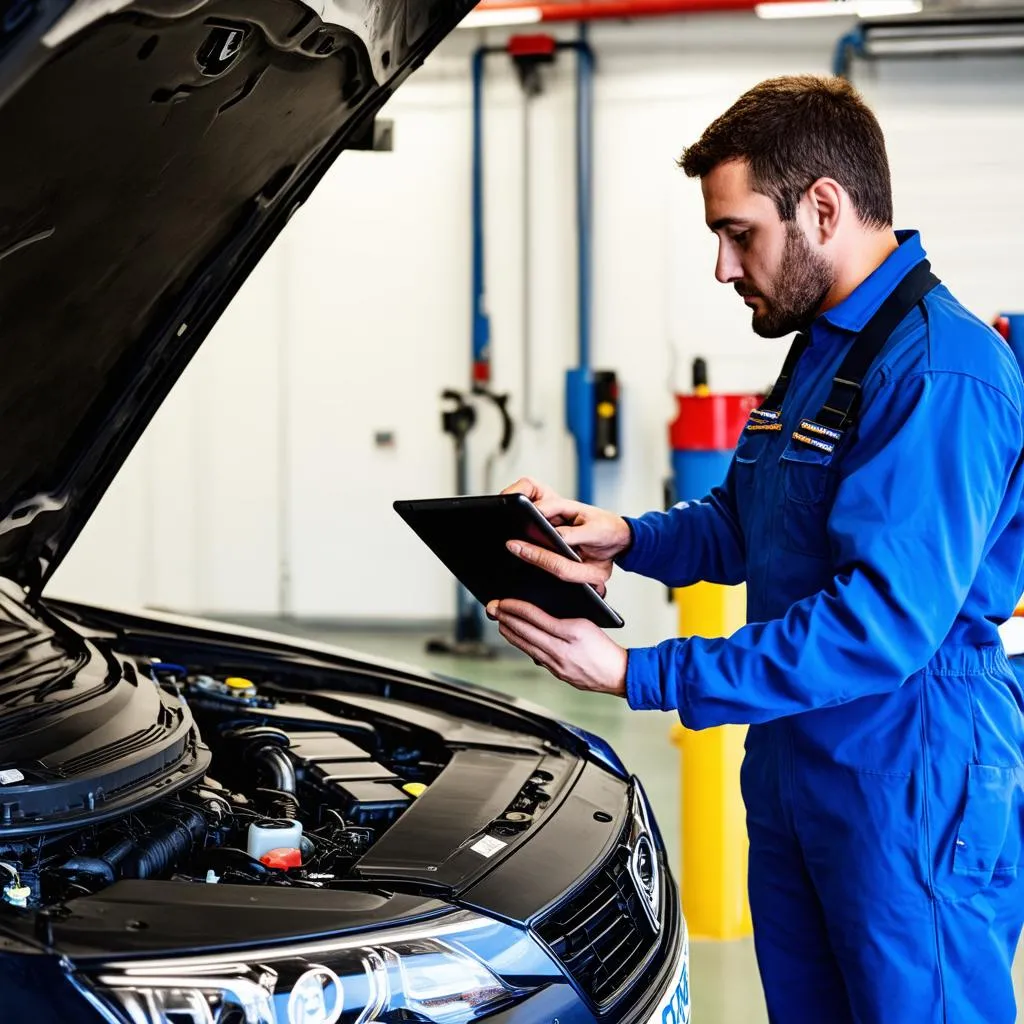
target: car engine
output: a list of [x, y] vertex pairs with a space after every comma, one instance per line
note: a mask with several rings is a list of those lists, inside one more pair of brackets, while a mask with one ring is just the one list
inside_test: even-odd
[[7, 604], [11, 616], [0, 636], [0, 886], [4, 901], [15, 906], [42, 908], [95, 892], [120, 879], [138, 878], [322, 888], [351, 879], [351, 868], [440, 774], [450, 754], [429, 735], [369, 713], [360, 717], [358, 694], [222, 673], [198, 674], [178, 664], [115, 655], [100, 639], [82, 637], [56, 620], [45, 631]]

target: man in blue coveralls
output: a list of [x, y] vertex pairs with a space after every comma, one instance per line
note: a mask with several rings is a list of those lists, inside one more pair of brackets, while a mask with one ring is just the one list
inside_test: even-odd
[[624, 696], [632, 708], [673, 710], [690, 729], [749, 722], [742, 782], [750, 840], [749, 887], [759, 965], [771, 1021], [816, 1024], [1011, 1024], [1016, 1019], [1010, 967], [1024, 916], [1021, 869], [1024, 808], [1024, 698], [996, 632], [1024, 590], [1022, 377], [1007, 346], [932, 276], [917, 232], [894, 232], [889, 169], [881, 127], [855, 91], [842, 80], [795, 76], [764, 82], [740, 98], [681, 158], [686, 175], [701, 178], [707, 223], [718, 240], [717, 280], [732, 285], [752, 311], [753, 329], [766, 338], [799, 332], [777, 383], [745, 429], [724, 483], [704, 499], [632, 519], [567, 500], [528, 478], [508, 489], [528, 494], [584, 559], [579, 564], [527, 545], [509, 545], [513, 552], [563, 578], [604, 586], [615, 564], [675, 587], [701, 581], [748, 586], [748, 625], [725, 639], [672, 639], [652, 648], [624, 650], [588, 621], [559, 621], [520, 601], [493, 602], [487, 610], [508, 640], [573, 687]]

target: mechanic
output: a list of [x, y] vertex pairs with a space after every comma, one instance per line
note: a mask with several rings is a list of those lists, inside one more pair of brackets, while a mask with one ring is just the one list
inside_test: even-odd
[[754, 332], [771, 339], [799, 331], [777, 383], [747, 424], [724, 483], [705, 499], [630, 519], [565, 499], [528, 478], [507, 489], [528, 494], [584, 559], [581, 565], [529, 546], [509, 544], [513, 552], [563, 578], [604, 586], [614, 564], [677, 588], [697, 581], [748, 585], [748, 624], [730, 637], [677, 639], [627, 652], [588, 621], [559, 621], [520, 601], [493, 602], [487, 609], [504, 637], [562, 680], [578, 688], [624, 696], [632, 708], [674, 710], [689, 729], [749, 722], [741, 781], [750, 840], [749, 888], [759, 969], [772, 1022], [834, 1024], [845, 1022], [1011, 1024], [1016, 1018], [1010, 968], [1024, 917], [1024, 880], [1019, 876], [1024, 818], [1024, 697], [996, 632], [1023, 591], [1022, 380], [1009, 348], [932, 276], [917, 232], [894, 232], [890, 175], [881, 126], [856, 92], [842, 79], [802, 76], [768, 80], [744, 94], [679, 161], [687, 176], [701, 178], [707, 224], [718, 239], [717, 280], [732, 285], [751, 310]]

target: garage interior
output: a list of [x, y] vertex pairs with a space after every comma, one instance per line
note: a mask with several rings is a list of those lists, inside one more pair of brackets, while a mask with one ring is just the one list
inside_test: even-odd
[[[681, 149], [746, 88], [777, 74], [842, 72], [862, 91], [887, 133], [898, 227], [920, 228], [934, 266], [964, 305], [1012, 332], [1024, 307], [1018, 242], [1024, 229], [1024, 5], [971, 0], [853, 0], [759, 5], [736, 0], [548, 0], [536, 5], [483, 2], [382, 109], [372, 148], [345, 153], [263, 258], [174, 389], [47, 590], [54, 597], [204, 616], [335, 644], [483, 685], [534, 703], [608, 740], [649, 792], [678, 877], [687, 815], [669, 714], [629, 712], [622, 702], [576, 693], [507, 648], [442, 566], [391, 509], [394, 500], [495, 492], [524, 474], [624, 515], [664, 507], [675, 476], [670, 428], [679, 415], [678, 395], [762, 395], [774, 380], [785, 349], [751, 335], [747, 310], [713, 280], [715, 241], [704, 227], [700, 189], [675, 167]], [[767, 1020], [750, 937], [692, 941], [693, 1019], [701, 1024], [754, 1024]], [[688, 629], [685, 600], [648, 581], [618, 573], [608, 596], [627, 624], [617, 639], [629, 646], [651, 645]], [[735, 624], [736, 594], [716, 594], [722, 625]], [[437, 638], [470, 642], [468, 654], [428, 649]], [[1024, 961], [1015, 967], [1019, 1007], [1024, 1008]], [[581, 373], [596, 380], [595, 391], [576, 391]]]

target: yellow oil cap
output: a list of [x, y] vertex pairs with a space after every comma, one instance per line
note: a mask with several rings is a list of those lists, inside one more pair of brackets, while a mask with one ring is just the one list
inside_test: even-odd
[[402, 788], [404, 792], [415, 798], [420, 797], [426, 790], [428, 788], [425, 784], [413, 782], [405, 784]]
[[230, 677], [225, 680], [225, 686], [230, 689], [243, 690], [254, 689], [254, 685], [252, 681], [241, 677]]

